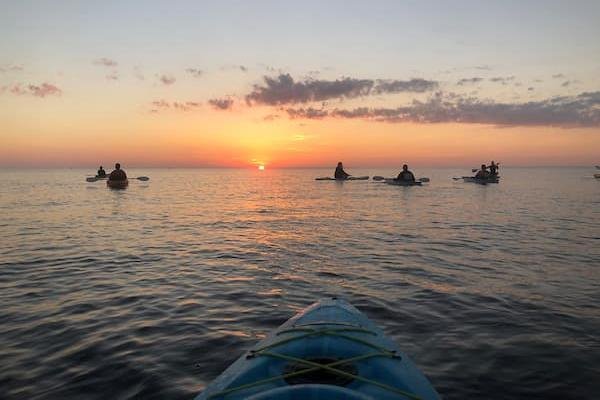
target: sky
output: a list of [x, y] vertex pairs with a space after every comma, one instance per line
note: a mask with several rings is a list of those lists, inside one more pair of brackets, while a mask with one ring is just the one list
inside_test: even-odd
[[317, 167], [334, 165], [341, 160], [348, 167], [394, 167], [407, 163], [418, 166], [476, 166], [493, 159], [508, 165], [600, 165], [600, 2], [596, 1], [285, 1], [10, 1], [0, 0], [0, 167], [92, 167], [120, 162], [125, 166]]

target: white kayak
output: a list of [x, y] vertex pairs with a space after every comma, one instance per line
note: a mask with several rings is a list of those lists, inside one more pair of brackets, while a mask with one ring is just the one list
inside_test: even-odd
[[499, 177], [486, 178], [484, 179], [474, 177], [464, 176], [462, 178], [464, 182], [468, 182], [473, 183], [482, 184], [484, 185], [490, 183], [499, 183]]
[[315, 178], [315, 180], [320, 181], [347, 181], [364, 180], [368, 180], [369, 178], [369, 176], [360, 176], [358, 177], [352, 176], [345, 179], [338, 179], [330, 177], [321, 177]]

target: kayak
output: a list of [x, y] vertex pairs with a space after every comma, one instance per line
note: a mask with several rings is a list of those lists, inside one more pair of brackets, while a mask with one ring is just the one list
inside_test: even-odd
[[239, 358], [197, 396], [195, 400], [232, 400], [236, 399], [265, 400], [307, 399], [312, 400], [440, 400], [439, 395], [425, 376], [399, 347], [364, 315], [346, 301], [333, 298], [318, 301], [287, 321]]
[[468, 182], [482, 184], [495, 183], [499, 183], [499, 177], [489, 178], [484, 179], [473, 177], [464, 176], [462, 178], [464, 182]]
[[128, 180], [126, 179], [124, 180], [107, 180], [107, 186], [113, 189], [123, 189], [127, 187], [128, 185]]
[[352, 176], [345, 179], [338, 179], [330, 177], [321, 177], [315, 178], [315, 180], [320, 181], [345, 181], [364, 180], [368, 180], [369, 178], [369, 176], [364, 176], [356, 177]]
[[419, 186], [423, 185], [421, 181], [404, 181], [395, 179], [391, 179], [387, 178], [386, 180], [385, 178], [385, 183], [389, 185], [404, 186]]
[[594, 174], [594, 177], [598, 179], [600, 179], [600, 174]]

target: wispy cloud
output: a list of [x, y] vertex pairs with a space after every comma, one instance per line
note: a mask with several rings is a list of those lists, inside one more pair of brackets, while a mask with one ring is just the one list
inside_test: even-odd
[[112, 72], [108, 74], [105, 76], [107, 80], [119, 80], [119, 76], [117, 71], [112, 71]]
[[48, 83], [42, 83], [38, 85], [17, 83], [10, 86], [5, 86], [1, 88], [0, 92], [7, 91], [15, 95], [30, 95], [36, 97], [44, 98], [48, 96], [59, 96], [62, 94], [62, 90], [56, 86], [52, 84]]
[[549, 98], [544, 100], [519, 103], [501, 103], [469, 97], [464, 97], [454, 94], [437, 93], [425, 102], [414, 100], [410, 105], [396, 108], [372, 108], [362, 107], [351, 109], [340, 109], [326, 110], [310, 108], [287, 108], [286, 112], [290, 118], [320, 119], [328, 117], [333, 118], [357, 118], [382, 122], [399, 123], [407, 122], [420, 123], [463, 123], [484, 124], [500, 126], [548, 126], [571, 127], [577, 126], [590, 127], [600, 127], [600, 92], [586, 92], [575, 96], [562, 96]]
[[405, 92], [423, 92], [434, 89], [438, 86], [438, 82], [421, 79], [413, 79], [405, 81], [397, 80], [381, 80], [345, 78], [334, 80], [326, 80], [308, 79], [300, 81], [295, 81], [290, 74], [281, 74], [275, 77], [264, 76], [264, 84], [254, 86], [253, 91], [245, 97], [248, 104], [278, 105], [304, 103], [334, 99], [349, 99], [376, 94], [387, 94]]
[[457, 85], [462, 86], [468, 85], [471, 84], [475, 84], [483, 81], [484, 79], [480, 77], [474, 77], [470, 78], [466, 78], [460, 79], [457, 83]]
[[196, 78], [200, 78], [204, 73], [203, 71], [197, 68], [187, 68], [185, 71], [192, 76]]
[[0, 73], [13, 72], [20, 72], [24, 70], [24, 66], [21, 64], [18, 65], [14, 64], [7, 64], [0, 66]]
[[161, 83], [165, 85], [171, 85], [175, 83], [176, 82], [176, 78], [174, 76], [165, 74], [161, 74], [163, 75], [158, 75], [158, 78]]
[[565, 78], [565, 75], [563, 73], [560, 73], [552, 75], [552, 78], [557, 79], [561, 79]]
[[499, 83], [503, 84], [501, 85], [506, 85], [510, 82], [514, 80], [516, 78], [513, 76], [510, 76], [506, 77], [494, 77], [489, 79], [490, 82]]
[[208, 102], [213, 108], [221, 110], [226, 110], [231, 109], [234, 103], [234, 100], [230, 98], [219, 98], [215, 99], [210, 99]]
[[152, 107], [151, 112], [156, 113], [162, 110], [167, 110], [171, 109], [177, 111], [185, 111], [183, 112], [193, 111], [201, 107], [201, 102], [188, 101], [184, 102], [178, 101], [169, 102], [163, 99], [153, 101], [151, 104]]
[[104, 58], [101, 58], [93, 60], [93, 64], [98, 66], [111, 67], [115, 67], [119, 64], [116, 61], [108, 58], [102, 57]]

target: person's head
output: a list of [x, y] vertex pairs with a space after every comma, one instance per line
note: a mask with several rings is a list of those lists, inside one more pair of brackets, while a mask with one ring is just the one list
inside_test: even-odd
[[99, 169], [102, 170], [103, 168], [103, 166], [100, 166]]
[[407, 164], [404, 164], [402, 168], [404, 170], [402, 171], [407, 171], [408, 169], [408, 168]]
[[493, 159], [491, 162], [491, 165], [495, 165], [495, 163]]
[[116, 163], [115, 165], [115, 169], [118, 170], [119, 170], [121, 166], [120, 167], [120, 163]]
[[485, 164], [482, 164], [481, 167], [482, 170], [486, 170], [487, 168]]
[[340, 162], [342, 161], [338, 162], [337, 166], [338, 168], [342, 168], [343, 166], [342, 162]]

